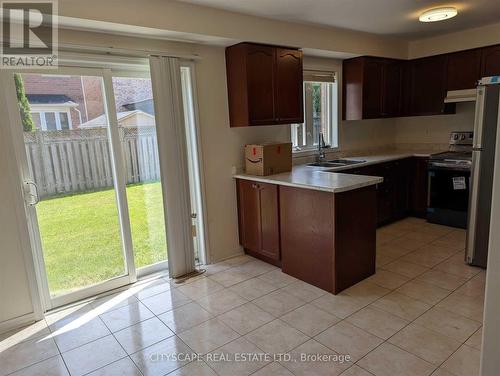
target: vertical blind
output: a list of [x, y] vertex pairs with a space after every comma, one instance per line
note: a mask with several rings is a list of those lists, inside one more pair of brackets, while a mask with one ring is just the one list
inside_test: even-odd
[[178, 58], [173, 57], [151, 56], [150, 60], [151, 76], [153, 88], [154, 104], [157, 127], [161, 174], [163, 178], [163, 191], [167, 232], [168, 260], [170, 277], [177, 278], [195, 270], [194, 251], [191, 228], [191, 211], [186, 138], [182, 98], [181, 72]]

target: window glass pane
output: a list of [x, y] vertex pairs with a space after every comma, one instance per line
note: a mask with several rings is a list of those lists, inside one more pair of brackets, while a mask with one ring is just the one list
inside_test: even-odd
[[337, 136], [337, 84], [333, 82], [318, 82], [306, 81], [304, 84], [304, 106], [305, 122], [302, 124], [292, 124], [291, 129], [291, 140], [295, 150], [299, 150], [316, 147], [319, 142], [319, 134], [322, 133], [325, 143], [333, 147], [338, 147]]
[[45, 116], [46, 127], [48, 131], [54, 130], [58, 130], [57, 129], [55, 114], [54, 112], [47, 112], [44, 114]]
[[140, 268], [167, 261], [167, 247], [159, 157], [151, 79], [135, 77], [112, 77], [118, 122], [118, 127], [125, 155], [125, 166], [127, 182], [126, 187], [135, 263], [136, 267]]
[[313, 139], [314, 145], [318, 145], [319, 131], [323, 132], [323, 136], [325, 136], [324, 132], [324, 128], [328, 125], [323, 121], [325, 112], [323, 106], [324, 104], [322, 100], [323, 99], [322, 94], [323, 84], [315, 82], [312, 82], [307, 84], [309, 86], [308, 90], [311, 90], [312, 102], [312, 108], [313, 130]]
[[24, 142], [28, 160], [32, 170], [32, 179], [37, 184], [40, 201], [36, 207], [36, 212], [49, 290], [52, 297], [63, 295], [126, 275], [126, 269], [118, 207], [116, 200], [114, 166], [110, 141], [109, 125], [103, 88], [103, 79], [97, 76], [21, 74], [26, 95], [31, 105], [46, 106], [54, 105], [63, 106], [70, 105], [81, 113], [81, 117], [75, 117], [72, 129], [61, 134], [54, 131], [58, 121], [62, 129], [68, 129], [70, 120], [67, 113], [50, 111], [43, 114], [48, 129], [24, 132]]
[[31, 114], [32, 118], [36, 129], [41, 129], [41, 118], [40, 113], [36, 112], [32, 113]]
[[61, 128], [63, 130], [68, 130], [69, 128], [69, 123], [68, 114], [66, 113], [60, 112], [62, 113], [59, 113]]

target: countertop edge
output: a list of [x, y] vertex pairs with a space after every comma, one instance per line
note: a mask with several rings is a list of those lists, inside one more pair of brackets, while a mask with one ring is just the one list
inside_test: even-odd
[[[339, 193], [357, 189], [382, 183], [384, 179], [382, 177], [365, 175], [356, 175], [360, 177], [371, 178], [370, 180], [354, 183], [348, 186], [334, 187], [329, 187], [321, 185], [307, 184], [280, 180], [272, 177], [280, 174], [264, 176], [252, 175], [248, 175], [244, 173], [240, 173], [232, 176], [235, 179], [239, 179], [255, 181], [259, 182], [299, 188], [315, 190], [333, 193]], [[314, 168], [303, 165], [294, 166], [294, 169], [298, 168], [311, 169], [311, 172], [322, 172], [332, 174], [344, 174], [343, 171], [355, 168], [360, 168], [366, 166], [387, 162], [399, 160], [412, 157], [429, 157], [431, 153], [417, 152], [410, 152], [406, 153], [382, 155], [360, 156], [345, 157], [353, 160], [367, 158], [379, 158], [354, 165], [331, 168]]]
[[[351, 165], [331, 168], [331, 167], [325, 168], [321, 168], [318, 170], [325, 171], [338, 172], [350, 169], [363, 167], [376, 164], [393, 161], [400, 160], [413, 157], [420, 158], [426, 158], [430, 157], [431, 153], [400, 153], [402, 154], [387, 155], [382, 158], [378, 160], [372, 160], [361, 163], [355, 165]], [[378, 157], [379, 156], [353, 156], [351, 157], [344, 157], [347, 159], [357, 160], [358, 159]]]
[[233, 175], [233, 179], [240, 179], [272, 184], [284, 186], [322, 191], [332, 193], [339, 193], [357, 189], [382, 183], [383, 179], [382, 177], [363, 175], [357, 175], [360, 177], [370, 178], [371, 179], [363, 182], [358, 182], [348, 186], [333, 188], [322, 186], [307, 184], [296, 183], [278, 180], [273, 179], [260, 176], [248, 175], [242, 174]]

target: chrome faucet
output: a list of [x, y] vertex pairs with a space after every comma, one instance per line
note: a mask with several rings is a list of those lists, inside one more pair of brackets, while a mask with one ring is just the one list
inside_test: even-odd
[[324, 149], [328, 148], [329, 146], [325, 144], [324, 138], [322, 132], [319, 132], [318, 149], [318, 153], [316, 157], [316, 162], [320, 163], [325, 161], [326, 157]]

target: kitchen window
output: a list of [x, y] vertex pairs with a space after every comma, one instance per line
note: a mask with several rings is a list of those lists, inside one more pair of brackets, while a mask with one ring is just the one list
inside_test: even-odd
[[291, 124], [291, 138], [294, 152], [312, 150], [318, 147], [319, 137], [321, 131], [326, 145], [328, 145], [332, 148], [338, 148], [338, 88], [335, 72], [304, 71], [304, 124]]
[[72, 129], [71, 118], [69, 112], [55, 111], [32, 111], [31, 113], [35, 124], [36, 128], [44, 131], [67, 130]]

